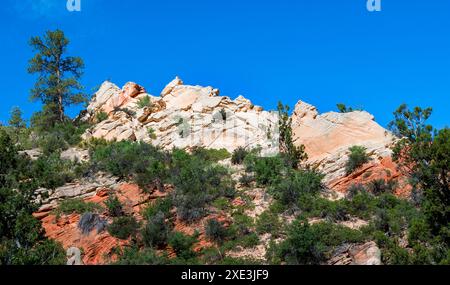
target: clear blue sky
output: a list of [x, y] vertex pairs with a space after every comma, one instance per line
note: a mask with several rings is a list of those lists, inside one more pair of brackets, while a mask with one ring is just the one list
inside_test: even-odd
[[[11, 107], [17, 105], [23, 109], [27, 118], [41, 106], [37, 103], [31, 103], [27, 98], [36, 78], [26, 73], [27, 63], [33, 54], [27, 43], [29, 38], [50, 29], [62, 29], [71, 40], [70, 55], [82, 56], [87, 67], [82, 81], [88, 93], [107, 78], [121, 86], [128, 81], [134, 81], [146, 87], [150, 93], [157, 95], [169, 81], [178, 75], [188, 84], [211, 85], [221, 90], [221, 94], [234, 98], [241, 94], [267, 109], [275, 109], [278, 99], [292, 106], [300, 99], [318, 107], [321, 112], [336, 110], [335, 103], [342, 102], [353, 107], [361, 107], [374, 114], [378, 122], [385, 126], [392, 118], [392, 111], [403, 102], [413, 105], [432, 106], [435, 111], [431, 121], [437, 127], [450, 126], [450, 0], [382, 0], [382, 12], [370, 13], [366, 10], [366, 0], [166, 0], [82, 0], [82, 11], [70, 13], [66, 9], [66, 0], [3, 0], [0, 9], [0, 28], [2, 40], [0, 46], [0, 82], [1, 90], [0, 121], [7, 122]], [[80, 108], [71, 108], [70, 115], [75, 115]]]

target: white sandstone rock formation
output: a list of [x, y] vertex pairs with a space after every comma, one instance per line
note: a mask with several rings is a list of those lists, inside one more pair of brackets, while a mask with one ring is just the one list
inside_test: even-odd
[[[83, 137], [84, 139], [95, 138], [104, 138], [108, 140], [136, 140], [149, 142], [167, 149], [178, 148], [191, 148], [197, 146], [219, 149], [224, 148], [231, 152], [239, 146], [251, 148], [260, 145], [265, 155], [277, 153], [278, 149], [278, 113], [264, 111], [259, 107], [252, 105], [250, 101], [241, 96], [234, 100], [224, 96], [219, 96], [219, 90], [209, 87], [183, 85], [182, 81], [177, 77], [164, 88], [159, 98], [146, 93], [144, 88], [134, 83], [127, 83], [122, 90], [110, 82], [104, 82], [90, 103], [85, 114], [81, 119], [95, 122], [96, 113], [104, 112], [108, 114], [108, 119], [97, 124], [86, 132]], [[137, 102], [147, 95], [151, 102], [151, 106], [140, 108]]]
[[345, 176], [345, 165], [348, 159], [348, 149], [353, 146], [357, 145], [366, 147], [368, 152], [375, 160], [392, 155], [390, 148], [394, 140], [394, 136], [389, 132], [374, 121], [374, 116], [364, 111], [359, 111], [344, 113], [329, 112], [320, 115], [315, 107], [299, 100], [292, 116], [292, 126], [296, 145], [304, 144], [307, 153], [309, 157], [309, 163], [317, 167], [326, 175], [325, 183], [341, 177]]

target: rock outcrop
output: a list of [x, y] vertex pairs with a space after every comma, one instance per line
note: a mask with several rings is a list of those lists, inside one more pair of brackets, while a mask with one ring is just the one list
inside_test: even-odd
[[[219, 90], [211, 87], [192, 86], [186, 85], [177, 77], [165, 87], [160, 96], [156, 97], [146, 93], [144, 88], [134, 83], [128, 83], [121, 89], [109, 82], [104, 82], [88, 106], [87, 111], [81, 119], [94, 122], [97, 115], [101, 112], [107, 113], [109, 118], [97, 124], [85, 133], [83, 137], [87, 139], [92, 137], [110, 140], [136, 140], [149, 142], [167, 149], [177, 148], [191, 148], [197, 146], [220, 149], [224, 148], [231, 151], [240, 146], [251, 147], [261, 146], [265, 154], [276, 153], [278, 149], [277, 125], [278, 117], [276, 113], [263, 111], [261, 107], [255, 106], [248, 100], [241, 96], [233, 100], [224, 96], [219, 96]], [[151, 102], [146, 106], [137, 103], [145, 97]]]
[[382, 265], [381, 258], [381, 252], [375, 242], [371, 241], [364, 244], [351, 245], [347, 244], [340, 247], [336, 250], [335, 254], [328, 262], [329, 265]]
[[333, 185], [337, 184], [336, 180], [340, 179], [346, 176], [345, 169], [345, 165], [347, 161], [350, 147], [357, 145], [365, 147], [373, 159], [374, 166], [380, 164], [383, 159], [391, 156], [391, 152], [390, 148], [394, 141], [394, 136], [374, 121], [374, 116], [364, 111], [357, 111], [346, 113], [329, 112], [320, 115], [315, 106], [299, 101], [296, 106], [292, 117], [294, 137], [297, 145], [304, 144], [309, 157], [308, 162], [325, 174], [325, 182], [329, 185]]

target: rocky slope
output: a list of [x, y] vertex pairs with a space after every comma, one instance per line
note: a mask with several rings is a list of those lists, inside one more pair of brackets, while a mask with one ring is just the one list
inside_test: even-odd
[[[88, 106], [78, 119], [95, 124], [83, 134], [83, 139], [100, 138], [111, 140], [128, 140], [148, 142], [166, 149], [202, 147], [218, 149], [224, 148], [231, 152], [238, 147], [262, 147], [264, 155], [276, 154], [278, 150], [278, 113], [265, 111], [241, 96], [233, 100], [225, 96], [219, 96], [219, 90], [212, 87], [187, 86], [177, 77], [165, 87], [158, 97], [147, 93], [145, 88], [135, 83], [128, 83], [121, 89], [110, 82], [104, 82]], [[402, 195], [408, 190], [401, 175], [392, 161], [390, 148], [394, 141], [394, 137], [374, 121], [374, 117], [366, 112], [337, 113], [333, 112], [320, 114], [314, 106], [299, 101], [292, 116], [295, 144], [305, 145], [309, 158], [308, 163], [325, 174], [325, 183], [336, 200], [354, 183], [365, 184], [375, 179], [396, 180], [399, 184], [398, 194]], [[126, 245], [128, 241], [117, 240], [104, 231], [100, 234], [94, 231], [83, 235], [78, 226], [80, 215], [57, 217], [53, 211], [63, 199], [79, 198], [102, 205], [110, 193], [115, 193], [126, 207], [127, 211], [140, 220], [140, 205], [152, 201], [170, 192], [170, 188], [164, 193], [157, 192], [144, 196], [136, 185], [126, 183], [108, 175], [98, 175], [90, 179], [66, 185], [50, 192], [46, 199], [38, 195], [38, 200], [43, 204], [36, 216], [41, 219], [48, 236], [61, 242], [65, 248], [83, 248], [83, 264], [100, 264], [114, 260], [114, 247]], [[379, 249], [372, 243], [347, 245], [337, 250], [330, 264], [380, 264]], [[348, 148], [355, 145], [365, 146], [372, 157], [372, 161], [348, 176], [345, 172], [345, 166], [348, 156]], [[270, 199], [264, 189], [254, 188], [245, 190], [253, 206], [252, 211], [245, 214], [255, 219], [270, 206]], [[260, 237], [261, 243], [255, 248], [229, 252], [230, 256], [263, 259], [270, 236]], [[192, 225], [175, 222], [175, 230], [192, 235], [195, 228], [201, 231], [196, 251], [211, 244], [204, 238], [204, 220]], [[87, 153], [79, 150], [69, 150], [63, 154], [69, 159], [88, 160]], [[212, 212], [213, 216], [226, 223], [231, 219], [226, 213]], [[244, 169], [234, 168], [234, 178], [237, 182]], [[357, 227], [365, 221], [349, 222], [347, 226], [351, 228]], [[232, 203], [238, 205], [246, 202], [238, 199]], [[100, 216], [107, 221], [111, 220], [104, 213]], [[108, 117], [102, 121], [97, 120], [102, 116]], [[233, 168], [229, 162], [222, 162]], [[148, 105], [143, 103], [147, 97]], [[41, 188], [42, 193], [49, 191]]]

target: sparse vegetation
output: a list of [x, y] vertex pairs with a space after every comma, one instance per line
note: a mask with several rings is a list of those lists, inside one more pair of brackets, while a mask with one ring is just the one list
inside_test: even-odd
[[100, 111], [102, 112], [98, 112], [96, 115], [96, 122], [99, 123], [100, 123], [108, 119], [109, 116], [108, 115], [106, 112]]
[[137, 106], [142, 109], [143, 108], [147, 107], [151, 108], [153, 105], [149, 96], [144, 96], [140, 98], [137, 103]]
[[205, 228], [205, 232], [207, 237], [211, 240], [218, 243], [222, 243], [224, 240], [226, 236], [226, 230], [224, 227], [218, 220], [214, 219], [211, 219], [207, 221]]
[[346, 171], [347, 175], [351, 174], [352, 173], [359, 168], [365, 164], [370, 161], [370, 157], [367, 153], [367, 149], [365, 147], [361, 146], [353, 146], [349, 148], [350, 155], [349, 153], [347, 164], [346, 162]]
[[232, 164], [237, 165], [239, 165], [243, 163], [245, 158], [249, 153], [244, 147], [239, 147], [233, 151], [232, 158], [231, 157]]
[[129, 238], [130, 236], [134, 236], [137, 232], [139, 228], [139, 224], [134, 217], [128, 216], [122, 216], [114, 219], [112, 223], [107, 227], [109, 233], [116, 238], [124, 240]]
[[99, 205], [91, 202], [86, 202], [81, 199], [77, 198], [73, 199], [71, 199], [62, 201], [58, 207], [54, 212], [58, 215], [65, 214], [67, 215], [75, 213], [80, 215], [89, 212], [98, 212], [101, 208]]

